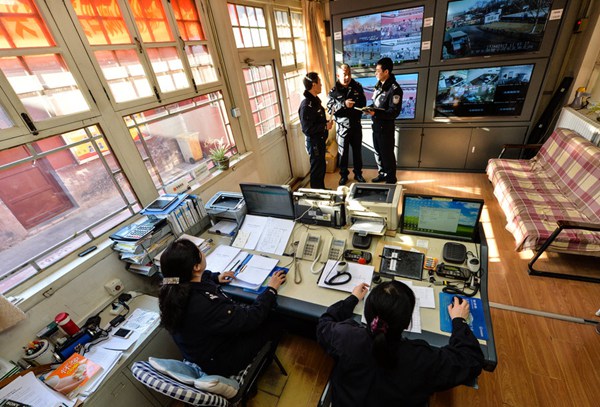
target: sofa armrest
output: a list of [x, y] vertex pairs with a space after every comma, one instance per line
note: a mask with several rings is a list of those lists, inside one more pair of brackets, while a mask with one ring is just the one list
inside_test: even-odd
[[498, 157], [498, 158], [502, 158], [503, 155], [508, 148], [531, 149], [539, 149], [544, 144], [504, 144], [502, 149]]
[[557, 220], [557, 224], [560, 229], [581, 229], [590, 231], [599, 232], [600, 230], [600, 224], [596, 224], [587, 222], [577, 222], [565, 220]]

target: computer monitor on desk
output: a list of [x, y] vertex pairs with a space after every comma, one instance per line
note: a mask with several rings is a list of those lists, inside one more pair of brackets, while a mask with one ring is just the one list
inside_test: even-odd
[[291, 189], [286, 185], [254, 184], [256, 183], [240, 183], [240, 188], [246, 204], [248, 214], [260, 216], [265, 216], [288, 219], [294, 219], [294, 207]]
[[440, 196], [412, 194], [404, 194], [403, 201], [403, 213], [401, 219], [401, 233], [419, 235], [450, 240], [474, 242], [477, 237], [478, 225], [484, 202], [483, 200]]

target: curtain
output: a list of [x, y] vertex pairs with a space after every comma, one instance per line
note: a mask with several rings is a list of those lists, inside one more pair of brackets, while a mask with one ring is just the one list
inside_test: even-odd
[[306, 41], [307, 63], [307, 72], [313, 71], [318, 73], [321, 79], [323, 86], [323, 91], [326, 95], [333, 85], [332, 78], [332, 71], [330, 65], [330, 59], [328, 53], [328, 46], [324, 23], [324, 5], [322, 0], [302, 0], [302, 4]]

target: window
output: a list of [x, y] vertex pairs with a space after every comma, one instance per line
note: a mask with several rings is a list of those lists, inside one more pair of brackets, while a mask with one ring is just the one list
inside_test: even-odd
[[305, 49], [304, 32], [302, 26], [302, 14], [297, 12], [292, 12], [279, 10], [275, 10], [275, 19], [277, 30], [276, 29], [279, 45], [279, 49], [281, 61], [283, 67], [300, 65], [305, 63]]
[[[216, 81], [217, 77], [199, 15], [192, 0], [175, 0], [168, 2], [157, 0], [129, 0], [125, 3], [117, 0], [107, 0], [100, 5], [94, 0], [71, 0], [72, 6], [81, 26], [81, 30], [87, 39], [93, 54], [115, 101], [121, 103], [137, 100], [155, 95], [160, 99], [160, 93], [167, 93], [189, 89], [194, 91], [197, 86]], [[126, 19], [127, 14], [134, 20], [136, 26], [127, 26]]]
[[257, 133], [259, 138], [263, 136], [281, 125], [281, 115], [279, 109], [279, 98], [275, 83], [274, 73], [272, 65], [263, 65], [261, 66], [253, 66], [248, 68], [244, 68], [243, 72], [250, 101], [251, 109]]
[[0, 151], [0, 223], [0, 294], [46, 269], [59, 260], [77, 250], [139, 211], [140, 207], [99, 126], [93, 125]]
[[298, 118], [298, 110], [303, 96], [304, 88], [302, 80], [305, 74], [299, 70], [294, 70], [296, 71], [291, 71], [284, 74], [284, 80], [286, 91], [288, 106], [290, 114], [290, 119]]
[[228, 3], [228, 10], [236, 42], [237, 48], [245, 48], [268, 47], [269, 45], [266, 23], [263, 8], [239, 5]]
[[208, 156], [210, 149], [221, 143], [229, 148], [229, 155], [237, 154], [221, 92], [214, 92], [166, 106], [129, 115], [124, 118], [126, 124], [151, 175], [157, 190], [164, 193], [164, 186], [182, 178], [188, 181], [192, 180], [195, 172], [201, 164], [206, 163], [211, 169], [214, 165]]

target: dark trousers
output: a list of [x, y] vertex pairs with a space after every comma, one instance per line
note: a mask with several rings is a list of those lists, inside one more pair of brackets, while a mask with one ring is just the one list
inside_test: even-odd
[[361, 176], [363, 163], [362, 160], [362, 130], [360, 122], [356, 123], [352, 123], [344, 134], [337, 137], [339, 158], [338, 163], [341, 177], [346, 177], [349, 175], [348, 164], [350, 152], [350, 148], [352, 149], [353, 163], [353, 171], [356, 176]]
[[314, 189], [325, 189], [325, 185], [324, 181], [326, 170], [325, 151], [326, 153], [326, 144], [324, 139], [309, 138], [305, 136], [306, 143], [305, 143], [307, 152], [310, 158], [310, 186]]
[[396, 158], [394, 153], [395, 145], [395, 124], [393, 120], [373, 120], [372, 128], [373, 132], [373, 144], [375, 152], [374, 154], [379, 173], [385, 176], [387, 183], [396, 183]]

